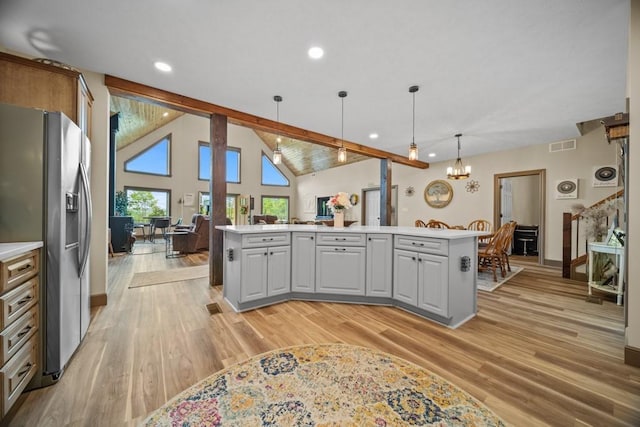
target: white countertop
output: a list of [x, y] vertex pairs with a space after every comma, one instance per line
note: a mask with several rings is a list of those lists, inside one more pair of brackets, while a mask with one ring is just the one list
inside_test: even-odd
[[490, 235], [490, 233], [480, 231], [410, 227], [386, 226], [363, 226], [353, 225], [349, 227], [338, 228], [321, 225], [289, 224], [271, 224], [263, 225], [216, 226], [215, 228], [226, 232], [238, 234], [247, 234], [273, 232], [315, 232], [338, 233], [359, 233], [382, 234], [392, 234], [427, 237], [446, 239], [448, 240], [480, 236]]
[[34, 241], [32, 242], [22, 242], [0, 243], [0, 261], [4, 261], [26, 252], [39, 248], [43, 246], [43, 241]]

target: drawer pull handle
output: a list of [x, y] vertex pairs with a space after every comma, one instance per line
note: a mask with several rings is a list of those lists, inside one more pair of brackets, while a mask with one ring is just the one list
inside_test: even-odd
[[344, 238], [337, 238], [336, 236], [335, 241], [345, 241], [348, 239]]
[[263, 238], [262, 241], [272, 241], [275, 239], [273, 238]]
[[346, 251], [346, 248], [334, 248], [335, 251]]
[[411, 244], [415, 246], [419, 246], [423, 247], [424, 245], [424, 243], [411, 242], [413, 243]]
[[27, 374], [30, 370], [32, 366], [33, 366], [31, 362], [28, 362], [25, 366], [24, 364], [23, 370], [17, 373], [17, 377], [21, 377]]
[[17, 270], [18, 272], [22, 272], [29, 269], [33, 268], [32, 264], [29, 263], [25, 265], [18, 268]]
[[33, 327], [34, 326], [28, 325], [21, 331], [17, 334], [17, 337], [18, 339], [21, 338], [27, 334]]
[[29, 295], [27, 296], [26, 296], [17, 302], [18, 307], [19, 306], [23, 305], [28, 302], [32, 300], [33, 298], [33, 296]]

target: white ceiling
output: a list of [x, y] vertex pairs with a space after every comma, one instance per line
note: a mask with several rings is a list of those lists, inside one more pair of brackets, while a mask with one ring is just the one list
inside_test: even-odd
[[[614, 114], [625, 109], [629, 0], [408, 0], [402, 1], [362, 0], [247, 0], [243, 1], [185, 0], [0, 0], [0, 46], [32, 56], [54, 59], [87, 70], [109, 74], [274, 120], [277, 111], [272, 95], [284, 96], [279, 110], [281, 122], [340, 138], [340, 89], [350, 92], [344, 103], [344, 139], [405, 155], [412, 134], [412, 98], [407, 87], [417, 84], [415, 137], [422, 161], [442, 161], [456, 156], [455, 133], [462, 132], [462, 156], [577, 137], [576, 123]], [[309, 60], [306, 51], [315, 44], [325, 48], [322, 60]], [[152, 67], [158, 59], [172, 64], [173, 72], [165, 75]], [[372, 131], [381, 135], [376, 141], [368, 138]], [[435, 152], [438, 156], [428, 160], [426, 153]]]

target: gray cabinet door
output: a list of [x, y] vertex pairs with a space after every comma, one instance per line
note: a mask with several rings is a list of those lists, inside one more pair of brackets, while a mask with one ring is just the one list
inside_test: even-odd
[[268, 263], [268, 248], [255, 248], [251, 249], [242, 249], [242, 270], [240, 302], [245, 302], [267, 297]]
[[316, 246], [316, 292], [321, 293], [325, 293], [349, 295], [365, 295], [365, 278], [366, 252], [365, 247]]
[[302, 233], [294, 232], [292, 235], [292, 260], [291, 269], [292, 273], [291, 280], [291, 290], [294, 292], [315, 292], [315, 258], [316, 254], [315, 233]]
[[417, 253], [404, 250], [395, 249], [394, 254], [394, 270], [393, 293], [393, 298], [411, 305], [417, 306], [418, 298], [418, 268]]
[[366, 296], [392, 297], [393, 263], [393, 249], [392, 245], [393, 241], [391, 234], [372, 234], [367, 236], [367, 260], [366, 291]]
[[418, 307], [433, 313], [444, 317], [448, 316], [448, 257], [426, 254], [418, 254], [419, 263], [418, 272]]
[[271, 296], [290, 292], [290, 246], [285, 246], [283, 247], [276, 247], [268, 248], [268, 266], [267, 295]]

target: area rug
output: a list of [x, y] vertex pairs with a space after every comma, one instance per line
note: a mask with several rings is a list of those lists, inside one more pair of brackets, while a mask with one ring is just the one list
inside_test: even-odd
[[498, 281], [496, 283], [493, 279], [493, 273], [490, 271], [486, 271], [478, 272], [477, 281], [478, 290], [486, 291], [487, 292], [491, 292], [498, 288], [524, 269], [523, 267], [511, 266], [512, 271], [507, 271], [504, 278], [501, 277], [500, 273], [497, 274]]
[[505, 426], [504, 422], [480, 402], [447, 381], [418, 366], [394, 356], [371, 349], [343, 344], [323, 344], [293, 347], [268, 352], [222, 370], [178, 395], [143, 421], [144, 426], [386, 426], [412, 425], [445, 426]]
[[199, 278], [208, 277], [209, 273], [209, 265], [199, 265], [201, 266], [185, 267], [147, 272], [135, 273], [129, 285], [129, 288], [133, 288], [154, 285], [195, 279]]

